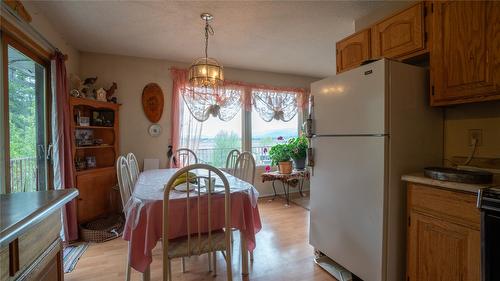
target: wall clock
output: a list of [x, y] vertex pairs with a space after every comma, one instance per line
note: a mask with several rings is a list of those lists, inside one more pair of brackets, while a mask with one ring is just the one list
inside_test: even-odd
[[142, 103], [144, 112], [149, 121], [153, 123], [157, 123], [161, 118], [163, 111], [164, 104], [164, 100], [163, 93], [159, 85], [155, 83], [149, 83], [144, 87], [142, 95]]

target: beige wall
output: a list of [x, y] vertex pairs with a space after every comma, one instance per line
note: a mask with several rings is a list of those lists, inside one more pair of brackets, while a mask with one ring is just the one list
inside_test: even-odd
[[[173, 66], [188, 68], [187, 64], [162, 60], [100, 54], [81, 52], [80, 57], [80, 75], [82, 79], [91, 76], [98, 76], [97, 87], [108, 87], [112, 82], [116, 82], [118, 86], [117, 94], [118, 100], [122, 105], [120, 109], [120, 150], [122, 154], [130, 152], [135, 153], [141, 165], [144, 158], [159, 158], [161, 167], [166, 167], [167, 161], [167, 147], [170, 142], [170, 113], [172, 82], [168, 69]], [[237, 69], [225, 68], [225, 79], [279, 86], [300, 87], [309, 88], [310, 83], [319, 79], [313, 78]], [[147, 130], [150, 124], [143, 112], [141, 100], [142, 91], [145, 85], [151, 82], [158, 83], [163, 90], [165, 101], [165, 106], [161, 120], [157, 122], [162, 126], [162, 134], [158, 137], [150, 137]], [[271, 185], [261, 185], [258, 177], [255, 182], [261, 194], [271, 194]], [[261, 173], [260, 169], [257, 174]]]
[[487, 158], [500, 158], [500, 101], [494, 102], [487, 102], [462, 105], [446, 108], [445, 113], [445, 156], [448, 160], [455, 156], [467, 157], [470, 153], [471, 149], [469, 145], [469, 129], [481, 129], [483, 132], [483, 141], [482, 145], [477, 147], [475, 156]]
[[[39, 12], [33, 3], [29, 1], [23, 1], [24, 6], [28, 11], [32, 17], [31, 25], [49, 41], [53, 45], [58, 48], [63, 53], [68, 55], [68, 59], [66, 62], [66, 66], [68, 75], [71, 73], [78, 73], [79, 67], [79, 51], [69, 44], [63, 36], [57, 31], [43, 14]], [[44, 47], [46, 45], [35, 38], [34, 39], [38, 42]]]

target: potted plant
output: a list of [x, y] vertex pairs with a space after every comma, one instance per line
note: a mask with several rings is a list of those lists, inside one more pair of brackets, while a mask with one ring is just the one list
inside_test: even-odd
[[272, 162], [272, 165], [278, 165], [279, 169], [279, 172], [285, 174], [290, 174], [292, 171], [292, 162], [289, 160], [291, 159], [290, 152], [290, 144], [288, 143], [280, 143], [271, 147], [269, 151], [269, 156]]
[[293, 160], [295, 167], [297, 170], [301, 170], [305, 168], [306, 159], [308, 146], [308, 142], [307, 138], [303, 135], [296, 138], [290, 139], [289, 142], [290, 155]]

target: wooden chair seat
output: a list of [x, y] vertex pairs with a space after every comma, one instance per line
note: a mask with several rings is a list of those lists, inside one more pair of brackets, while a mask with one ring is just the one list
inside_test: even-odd
[[213, 231], [211, 234], [212, 243], [212, 247], [210, 247], [209, 242], [209, 234], [202, 234], [198, 243], [198, 235], [192, 235], [190, 239], [191, 248], [188, 253], [188, 238], [187, 236], [169, 240], [168, 255], [169, 259], [190, 256], [199, 255], [216, 251], [226, 251], [225, 238], [225, 233], [222, 229], [218, 231]]

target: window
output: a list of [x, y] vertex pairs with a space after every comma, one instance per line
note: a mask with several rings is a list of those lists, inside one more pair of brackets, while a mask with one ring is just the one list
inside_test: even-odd
[[[252, 151], [258, 166], [270, 165], [268, 153], [269, 148], [279, 142], [278, 138], [288, 139], [299, 136], [299, 124], [302, 119], [300, 115], [301, 110], [307, 97], [307, 92], [303, 89], [289, 89], [247, 85], [239, 82], [231, 82], [226, 86], [225, 90], [239, 95], [217, 95], [211, 96], [195, 95], [190, 91], [187, 81], [187, 71], [174, 68], [171, 72], [174, 82], [174, 95], [173, 99], [174, 113], [178, 110], [180, 118], [174, 122], [172, 130], [174, 148], [188, 148], [194, 151], [198, 158], [198, 162], [213, 165], [217, 167], [225, 167], [228, 153], [235, 148], [241, 151]], [[216, 106], [219, 102], [226, 105], [226, 107]], [[229, 106], [224, 99], [229, 96], [227, 100]], [[206, 120], [202, 122], [197, 120]]]
[[286, 122], [279, 120], [273, 120], [270, 122], [265, 122], [256, 112], [252, 112], [251, 116], [251, 127], [252, 137], [251, 150], [254, 155], [256, 161], [256, 165], [260, 166], [265, 165], [270, 165], [271, 163], [268, 153], [267, 153], [271, 146], [279, 142], [278, 138], [282, 138], [285, 140], [298, 136], [299, 131], [298, 129], [299, 119], [297, 113], [290, 121]]
[[[199, 122], [192, 117], [185, 103], [181, 101], [181, 134], [180, 147], [184, 147], [192, 149], [196, 154], [200, 163], [210, 164], [219, 167], [225, 167], [227, 155], [231, 150], [236, 149], [241, 151], [250, 150], [243, 147], [250, 147], [256, 161], [256, 165], [261, 166], [270, 165], [271, 162], [267, 153], [270, 147], [279, 142], [277, 138], [281, 137], [286, 140], [290, 138], [297, 137], [299, 133], [299, 114], [297, 113], [290, 121], [286, 122], [279, 120], [273, 120], [269, 122], [264, 121], [255, 111], [244, 115], [242, 111], [229, 121], [222, 121], [215, 117], [211, 117], [207, 120], [203, 122]], [[245, 133], [243, 117], [251, 118], [251, 124]], [[244, 144], [243, 135], [252, 135], [250, 143]]]
[[231, 150], [235, 149], [242, 150], [242, 115], [241, 111], [234, 116], [230, 121], [221, 121], [220, 119], [212, 117], [203, 122], [199, 122], [192, 117], [185, 103], [181, 102], [181, 111], [182, 116], [181, 129], [181, 139], [180, 143], [181, 147], [186, 147], [191, 149], [196, 153], [199, 162], [212, 165], [218, 167], [225, 167], [227, 155]]
[[6, 162], [6, 193], [35, 191], [48, 189], [48, 163], [46, 155], [46, 150], [48, 143], [48, 134], [47, 85], [48, 63], [12, 39], [4, 35], [2, 39], [2, 50], [5, 58], [2, 67], [6, 74], [4, 78], [8, 87], [3, 97], [7, 111], [4, 142], [7, 148], [5, 152]]

